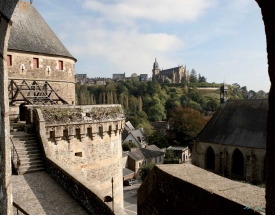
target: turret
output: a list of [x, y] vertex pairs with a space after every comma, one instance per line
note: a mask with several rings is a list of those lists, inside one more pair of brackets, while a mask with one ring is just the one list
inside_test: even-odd
[[221, 87], [220, 88], [220, 104], [221, 104], [225, 103], [228, 99], [228, 87], [223, 83]]

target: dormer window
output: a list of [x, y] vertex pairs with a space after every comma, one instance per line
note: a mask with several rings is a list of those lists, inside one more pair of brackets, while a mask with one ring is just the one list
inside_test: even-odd
[[12, 55], [7, 55], [7, 66], [12, 66]]
[[33, 69], [38, 68], [39, 68], [39, 59], [37, 58], [33, 58]]
[[59, 63], [59, 70], [63, 70], [63, 61], [60, 60]]

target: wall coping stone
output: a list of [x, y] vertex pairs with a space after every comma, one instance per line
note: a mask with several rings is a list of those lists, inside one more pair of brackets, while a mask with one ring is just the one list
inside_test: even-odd
[[[196, 214], [218, 214], [220, 207], [224, 207], [224, 212], [228, 212], [226, 206], [231, 205], [229, 209], [244, 212], [240, 214], [250, 214], [251, 212], [257, 214], [265, 214], [266, 201], [265, 200], [265, 189], [250, 184], [234, 181], [220, 176], [190, 164], [184, 163], [186, 164], [157, 165], [152, 170], [138, 190], [138, 212], [142, 212], [142, 208], [144, 205], [151, 204], [147, 201], [158, 201], [159, 197], [152, 197], [154, 192], [161, 192], [169, 198], [169, 195], [175, 197], [172, 203], [177, 204], [182, 201], [182, 209], [184, 206], [186, 200], [186, 210], [190, 209], [187, 200], [193, 198], [197, 201], [192, 203], [193, 209], [198, 210]], [[206, 204], [203, 198], [206, 196], [210, 197], [213, 201], [215, 200], [220, 203], [215, 203], [217, 208], [213, 208]], [[155, 206], [164, 209], [171, 209], [171, 200], [167, 199], [167, 205]], [[201, 213], [202, 208], [206, 208], [210, 213], [205, 212]], [[245, 207], [249, 207], [250, 210], [246, 210]], [[154, 200], [151, 198], [157, 198]], [[178, 204], [177, 207], [181, 207]]]

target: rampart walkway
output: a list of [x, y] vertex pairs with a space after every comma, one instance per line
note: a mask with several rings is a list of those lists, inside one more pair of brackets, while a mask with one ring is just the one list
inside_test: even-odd
[[27, 212], [32, 215], [41, 215], [45, 214], [50, 215], [66, 215], [71, 214], [84, 215], [89, 214], [61, 187], [44, 171], [40, 172], [22, 175], [13, 175], [12, 178], [13, 199], [15, 203], [16, 203]]

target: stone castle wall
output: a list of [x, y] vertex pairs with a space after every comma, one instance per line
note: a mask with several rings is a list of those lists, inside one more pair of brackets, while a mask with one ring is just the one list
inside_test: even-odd
[[206, 169], [206, 153], [209, 146], [213, 148], [215, 155], [215, 172], [219, 174], [220, 166], [220, 153], [223, 153], [224, 161], [225, 167], [229, 177], [231, 177], [232, 167], [232, 156], [235, 149], [238, 148], [242, 152], [244, 160], [244, 178], [248, 181], [263, 181], [264, 159], [265, 159], [266, 151], [265, 149], [259, 149], [244, 147], [237, 146], [233, 146], [218, 144], [200, 142], [196, 142], [192, 152], [192, 163], [195, 165], [204, 169]]
[[[7, 54], [12, 56], [12, 65], [7, 67], [8, 75], [9, 80], [16, 80], [16, 83], [19, 84], [24, 80], [30, 80], [30, 84], [34, 80], [39, 81], [43, 84], [47, 80], [59, 96], [65, 100], [70, 104], [75, 104], [75, 86], [74, 88], [75, 80], [75, 71], [74, 67], [75, 61], [72, 59], [62, 57], [54, 56], [49, 56], [33, 53], [28, 53], [17, 51], [13, 51], [9, 50]], [[33, 62], [33, 58], [39, 58], [39, 68], [34, 68]], [[59, 61], [63, 61], [63, 70], [59, 70]]]
[[[104, 106], [95, 106], [63, 107], [59, 108], [57, 114], [50, 106], [46, 116], [49, 112], [53, 112], [58, 116], [67, 117], [65, 111], [69, 109], [68, 117], [76, 114], [75, 110], [79, 110], [80, 118], [70, 118], [71, 123], [57, 122], [49, 122], [46, 118], [45, 127], [45, 138], [47, 141], [47, 145], [43, 147], [51, 156], [76, 173], [80, 175], [94, 186], [94, 187], [102, 192], [104, 196], [111, 196], [112, 192], [112, 186], [111, 179], [114, 178], [114, 190], [115, 202], [123, 208], [123, 181], [121, 161], [122, 157], [121, 134], [125, 122], [122, 114], [115, 114], [115, 111], [121, 110], [121, 105], [106, 105]], [[96, 119], [95, 118], [96, 113], [102, 120]]]

